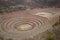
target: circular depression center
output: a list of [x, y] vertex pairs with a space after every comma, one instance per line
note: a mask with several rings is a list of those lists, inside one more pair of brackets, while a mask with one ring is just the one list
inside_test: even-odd
[[29, 30], [33, 28], [31, 25], [27, 24], [22, 24], [16, 27], [18, 30], [26, 31], [24, 30]]

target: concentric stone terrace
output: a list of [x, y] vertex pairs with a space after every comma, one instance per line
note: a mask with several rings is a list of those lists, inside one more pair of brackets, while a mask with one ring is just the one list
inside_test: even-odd
[[[0, 17], [0, 35], [1, 35], [7, 38], [12, 38], [17, 40], [18, 39], [28, 38], [32, 36], [34, 36], [48, 29], [45, 27], [49, 27], [48, 26], [49, 25], [45, 24], [49, 22], [48, 19], [41, 16], [40, 16], [29, 14], [21, 13], [23, 14], [19, 13], [15, 15], [14, 14], [10, 14], [4, 15]], [[47, 25], [47, 26], [43, 26], [46, 25]]]

